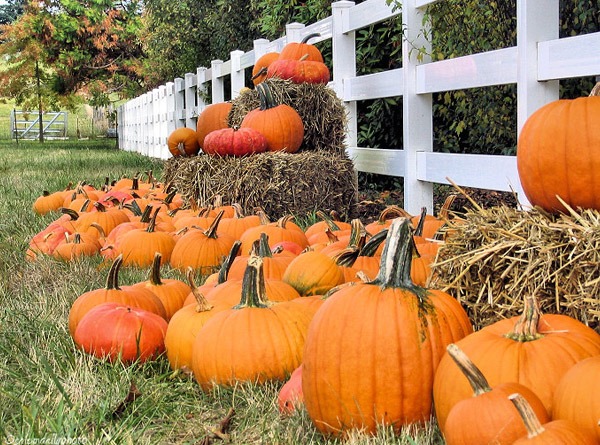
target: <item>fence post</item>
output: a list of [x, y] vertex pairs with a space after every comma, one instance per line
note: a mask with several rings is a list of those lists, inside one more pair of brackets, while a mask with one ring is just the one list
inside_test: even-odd
[[204, 67], [197, 67], [197, 102], [198, 100], [197, 113], [198, 115], [207, 107], [206, 100], [208, 97], [208, 83], [207, 74], [208, 70]]
[[262, 39], [257, 39], [253, 41], [254, 57], [255, 55], [255, 62], [262, 56], [268, 52], [269, 45], [270, 41], [268, 39], [260, 38]]
[[[333, 88], [339, 98], [343, 100], [345, 96], [344, 91], [344, 86], [346, 79], [356, 77], [355, 37], [355, 31], [344, 33], [344, 26], [348, 23], [349, 9], [356, 4], [352, 1], [343, 0], [332, 3], [332, 66]], [[357, 147], [357, 122], [356, 101], [344, 102], [348, 116], [346, 143], [348, 147]]]
[[197, 115], [196, 100], [196, 86], [197, 82], [196, 75], [192, 73], [186, 73], [185, 76], [185, 126], [191, 128], [196, 129], [196, 123], [195, 119]]
[[183, 78], [175, 78], [174, 81], [174, 119], [175, 127], [178, 128], [185, 126], [185, 84]]
[[517, 67], [517, 125], [519, 134], [523, 125], [529, 116], [540, 107], [559, 98], [559, 80], [554, 80], [543, 82], [538, 82], [538, 42], [556, 39], [559, 37], [559, 0], [526, 0], [517, 2], [517, 52], [518, 56]]
[[212, 77], [211, 81], [212, 87], [212, 104], [217, 103], [224, 102], [224, 80], [222, 76], [222, 70], [223, 60], [212, 60], [211, 63], [211, 69]]
[[231, 97], [232, 99], [238, 96], [240, 91], [245, 85], [245, 70], [241, 68], [241, 56], [244, 55], [244, 51], [238, 50], [230, 52], [231, 68]]
[[174, 82], [167, 82], [166, 85], [166, 135], [167, 139], [169, 134], [177, 128], [176, 121], [177, 123], [176, 108], [176, 99], [175, 86]]
[[302, 31], [305, 27], [305, 25], [301, 23], [294, 22], [286, 25], [286, 43], [295, 42], [300, 42], [302, 39]]
[[402, 18], [405, 31], [402, 40], [403, 88], [403, 147], [405, 164], [404, 187], [404, 207], [410, 214], [419, 214], [421, 208], [426, 207], [429, 214], [433, 213], [433, 184], [417, 180], [417, 152], [433, 152], [432, 94], [416, 94], [416, 70], [419, 60], [429, 61], [430, 44], [424, 36], [430, 34], [421, 28], [429, 26], [424, 17], [424, 11], [416, 7], [416, 0], [403, 0], [402, 5]]

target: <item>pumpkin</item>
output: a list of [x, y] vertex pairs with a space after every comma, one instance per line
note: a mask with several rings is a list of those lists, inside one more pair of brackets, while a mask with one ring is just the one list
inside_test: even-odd
[[65, 237], [64, 241], [58, 244], [52, 252], [53, 257], [66, 261], [74, 260], [74, 259], [86, 256], [93, 256], [99, 253], [100, 245], [96, 237], [87, 233], [79, 233], [77, 232], [71, 235], [65, 233]]
[[[457, 344], [471, 359], [486, 377], [492, 386], [505, 382], [518, 382], [528, 387], [535, 392], [542, 401], [548, 412], [552, 413], [554, 391], [563, 375], [576, 363], [588, 357], [600, 354], [600, 334], [572, 317], [559, 314], [541, 314], [536, 297], [530, 296], [525, 299], [523, 312], [520, 316], [503, 319], [485, 327], [461, 340]], [[442, 431], [450, 409], [459, 401], [471, 397], [472, 391], [467, 382], [460, 378], [460, 373], [449, 356], [445, 355], [440, 363], [436, 373], [433, 391], [437, 419]]]
[[186, 127], [181, 127], [172, 131], [167, 138], [167, 145], [170, 153], [175, 157], [182, 156], [192, 156], [197, 154], [199, 150], [198, 140], [196, 131], [194, 129]]
[[587, 430], [594, 434], [597, 442], [600, 443], [600, 386], [597, 381], [600, 374], [600, 355], [595, 355], [579, 362], [569, 369], [559, 381], [554, 394], [552, 409], [552, 419], [563, 419], [573, 422], [582, 430]]
[[498, 384], [492, 388], [485, 377], [477, 367], [457, 345], [451, 343], [447, 348], [448, 353], [471, 385], [473, 392], [472, 396], [457, 403], [450, 411], [445, 424], [443, 434], [447, 445], [478, 444], [486, 444], [509, 445], [528, 432], [508, 397], [517, 391], [526, 399], [537, 418], [544, 422], [550, 421], [550, 417], [543, 404], [536, 394], [524, 385], [514, 382], [506, 382]]
[[232, 108], [232, 102], [221, 102], [219, 103], [212, 104], [204, 108], [198, 116], [196, 132], [198, 144], [203, 150], [205, 137], [210, 133], [215, 130], [223, 129], [228, 127], [227, 122], [228, 115]]
[[260, 107], [252, 110], [246, 114], [241, 123], [241, 128], [249, 127], [255, 129], [265, 136], [267, 140], [267, 145], [268, 151], [285, 151], [290, 153], [294, 153], [298, 151], [302, 143], [304, 136], [304, 128], [302, 119], [296, 110], [287, 104], [277, 103], [273, 97], [270, 88], [266, 82], [258, 84], [256, 88], [259, 94]]
[[160, 271], [162, 260], [162, 254], [156, 251], [151, 267], [149, 277], [147, 280], [134, 284], [133, 286], [147, 289], [153, 292], [162, 302], [165, 309], [167, 322], [171, 319], [175, 312], [181, 309], [186, 298], [192, 290], [189, 285], [179, 279], [169, 278], [162, 278]]
[[519, 135], [517, 149], [517, 168], [522, 187], [529, 202], [549, 212], [567, 211], [557, 196], [572, 208], [585, 208], [600, 209], [600, 177], [596, 174], [600, 168], [600, 157], [596, 155], [600, 150], [600, 127], [597, 122], [600, 111], [600, 96], [592, 96], [573, 99], [561, 99], [546, 104], [532, 114], [526, 121]]
[[317, 47], [307, 42], [312, 38], [320, 36], [319, 32], [306, 35], [300, 42], [290, 42], [285, 45], [280, 53], [278, 61], [288, 59], [295, 60], [299, 60], [307, 55], [307, 60], [320, 62], [324, 62], [321, 52]]
[[154, 313], [166, 319], [165, 309], [159, 298], [149, 290], [127, 286], [120, 287], [118, 281], [118, 276], [120, 268], [122, 264], [122, 256], [118, 256], [113, 262], [109, 271], [105, 287], [88, 291], [78, 296], [70, 308], [68, 320], [70, 333], [73, 336], [80, 321], [92, 308], [106, 302], [112, 302], [121, 304], [130, 307], [143, 309]]
[[62, 207], [65, 199], [65, 193], [68, 193], [68, 189], [67, 191], [59, 191], [51, 193], [47, 191], [43, 191], [42, 195], [36, 198], [34, 202], [32, 207], [34, 212], [39, 215], [44, 215], [52, 211], [55, 211]]
[[458, 301], [445, 292], [416, 286], [410, 279], [410, 270], [413, 251], [411, 242], [412, 230], [408, 218], [399, 218], [390, 227], [382, 257], [379, 275], [371, 282], [344, 285], [328, 297], [313, 317], [306, 340], [303, 363], [302, 388], [307, 412], [317, 429], [327, 435], [342, 436], [353, 430], [360, 430], [373, 435], [379, 426], [391, 427], [397, 432], [407, 424], [428, 422], [432, 414], [432, 390], [434, 373], [447, 345], [460, 339], [473, 331], [470, 320]]
[[175, 245], [171, 254], [170, 265], [174, 268], [184, 271], [189, 267], [196, 269], [203, 274], [208, 274], [213, 272], [218, 269], [224, 259], [228, 254], [233, 245], [236, 240], [232, 237], [226, 234], [217, 235], [217, 228], [223, 214], [222, 209], [207, 230], [192, 229], [176, 241]]
[[193, 371], [196, 379], [203, 389], [209, 389], [214, 385], [233, 386], [240, 382], [262, 383], [271, 380], [283, 380], [300, 365], [306, 332], [312, 316], [304, 306], [288, 302], [272, 303], [267, 300], [264, 293], [264, 278], [262, 272], [262, 258], [253, 256], [248, 262], [247, 272], [244, 277], [239, 304], [230, 309], [215, 314], [198, 333], [193, 348]]
[[[273, 253], [269, 245], [269, 238], [266, 232], [262, 232], [259, 239], [254, 242], [256, 248], [252, 249], [258, 255], [263, 259], [263, 272], [266, 278], [279, 280], [282, 279], [284, 272], [295, 256], [278, 253]], [[234, 259], [228, 272], [229, 279], [242, 279], [246, 269], [248, 260], [250, 255], [241, 255]]]
[[264, 232], [267, 236], [271, 249], [273, 245], [282, 241], [292, 241], [304, 248], [308, 247], [308, 241], [302, 229], [292, 221], [293, 217], [290, 215], [286, 215], [273, 222], [269, 222], [263, 217], [261, 224], [247, 229], [239, 238], [242, 243], [241, 250], [242, 254], [247, 254], [252, 250], [254, 242], [259, 240]]
[[[124, 210], [114, 207], [107, 207], [97, 201], [93, 206], [94, 211], [80, 213], [75, 224], [77, 231], [82, 233], [87, 232], [99, 236], [101, 233], [108, 234], [117, 226], [122, 223], [129, 222], [129, 218]], [[100, 232], [96, 226], [100, 226], [101, 230]]]
[[513, 445], [592, 445], [599, 443], [589, 431], [580, 429], [576, 423], [566, 420], [559, 419], [547, 422], [542, 425], [542, 421], [536, 414], [526, 399], [520, 393], [514, 393], [509, 396], [509, 400], [514, 404], [527, 430], [527, 434], [513, 442]]
[[127, 306], [119, 303], [109, 302], [98, 305], [90, 310], [80, 321], [74, 333], [74, 341], [76, 345], [87, 353], [100, 358], [105, 358], [112, 362], [119, 361], [130, 363], [135, 361], [144, 362], [157, 357], [165, 351], [164, 339], [167, 328], [167, 323], [165, 319], [154, 313], [141, 309]]
[[174, 313], [169, 322], [165, 337], [165, 345], [167, 357], [170, 365], [173, 370], [183, 369], [186, 373], [192, 373], [192, 352], [193, 346], [197, 333], [212, 316], [222, 310], [229, 309], [231, 306], [225, 303], [220, 303], [208, 302], [199, 288], [195, 283], [192, 268], [188, 268], [186, 273], [194, 300], [193, 304], [189, 304], [184, 306]]
[[301, 296], [321, 295], [344, 282], [344, 275], [334, 259], [318, 251], [307, 251], [302, 253], [292, 260], [283, 274], [282, 279], [296, 289]]
[[206, 136], [204, 142], [203, 151], [208, 154], [212, 155], [227, 156], [234, 156], [238, 157], [258, 153], [264, 153], [267, 149], [267, 141], [264, 135], [254, 128], [247, 127], [245, 128], [227, 128], [213, 131]]
[[277, 402], [279, 412], [284, 415], [290, 415], [295, 411], [297, 406], [302, 405], [303, 401], [302, 386], [302, 367], [300, 364], [292, 373], [290, 377], [282, 387], [278, 393]]
[[321, 84], [329, 83], [330, 77], [330, 72], [327, 66], [322, 62], [307, 60], [308, 54], [305, 54], [305, 56], [298, 60], [290, 59], [280, 59], [271, 63], [267, 70], [267, 79], [273, 77], [291, 81], [293, 83], [298, 84], [302, 83]]
[[279, 52], [268, 52], [261, 56], [255, 63], [252, 70], [252, 75], [251, 80], [255, 86], [264, 81], [266, 78], [267, 69], [271, 63], [279, 58]]

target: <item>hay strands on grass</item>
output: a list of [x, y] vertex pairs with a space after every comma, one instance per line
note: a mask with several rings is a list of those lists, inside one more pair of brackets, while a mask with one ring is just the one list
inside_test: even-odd
[[441, 247], [433, 267], [433, 275], [430, 285], [450, 292], [463, 303], [477, 328], [485, 326], [499, 319], [515, 316], [521, 312], [525, 295], [537, 295], [543, 312], [569, 315], [597, 329], [600, 325], [600, 212], [588, 209], [577, 212], [570, 208], [568, 214], [552, 215], [536, 208], [526, 211], [502, 206], [485, 209], [478, 205], [462, 214], [454, 214], [445, 229], [446, 241]]

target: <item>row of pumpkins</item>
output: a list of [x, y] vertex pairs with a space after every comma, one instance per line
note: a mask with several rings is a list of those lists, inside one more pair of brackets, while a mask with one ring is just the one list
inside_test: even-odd
[[[262, 81], [271, 78], [280, 78], [296, 83], [312, 83], [316, 84], [327, 83], [330, 78], [330, 73], [318, 48], [306, 42], [319, 34], [310, 34], [300, 42], [289, 43], [279, 52], [269, 52], [258, 59], [254, 66], [252, 79], [259, 96], [260, 106], [246, 114], [239, 128], [230, 128], [227, 124], [227, 117], [232, 107], [231, 102], [214, 103], [206, 107], [198, 116], [196, 130], [188, 127], [181, 127], [171, 132], [167, 139], [167, 146], [172, 156], [194, 156], [201, 150], [206, 154], [224, 156], [242, 156], [271, 151], [285, 151], [291, 153], [297, 152], [302, 143], [304, 135], [303, 121], [295, 109], [288, 105], [275, 101], [269, 85]], [[250, 90], [245, 88], [242, 94]]]
[[[86, 185], [40, 197], [34, 208], [41, 214], [72, 206], [30, 244], [29, 259], [56, 251], [49, 246], [59, 237], [82, 240], [94, 236], [112, 263], [105, 286], [77, 296], [69, 313], [69, 329], [77, 346], [89, 353], [125, 361], [155, 359], [164, 351], [173, 369], [190, 372], [202, 388], [245, 381], [289, 380], [282, 389], [278, 406], [287, 413], [302, 403], [317, 428], [327, 435], [342, 436], [355, 428], [373, 433], [381, 423], [395, 428], [436, 417], [447, 444], [520, 443], [600, 443], [600, 388], [596, 381], [600, 366], [600, 335], [577, 320], [563, 315], [541, 314], [534, 298], [528, 299], [522, 316], [503, 320], [475, 332], [460, 302], [444, 292], [426, 288], [428, 265], [440, 244], [431, 239], [443, 221], [424, 214], [414, 218], [397, 208], [390, 208], [372, 225], [334, 220], [321, 213], [322, 220], [303, 231], [287, 217], [271, 223], [256, 215], [242, 216], [235, 205], [199, 210], [181, 209], [179, 197], [153, 181], [141, 183], [135, 179], [120, 181], [100, 192]], [[149, 279], [132, 285], [119, 285], [118, 274], [123, 264], [150, 268]], [[186, 246], [179, 264], [153, 237], [159, 233], [175, 239], [174, 247]], [[187, 282], [160, 277], [160, 267], [167, 262], [187, 273]], [[222, 229], [227, 220], [240, 223], [254, 217], [258, 222], [232, 236]], [[232, 239], [219, 251], [217, 263], [204, 262], [224, 239]], [[105, 215], [130, 212], [129, 220], [118, 223]], [[192, 218], [178, 230], [161, 230], [186, 218]], [[196, 273], [209, 276], [201, 286], [194, 283]], [[49, 205], [51, 195], [62, 196], [61, 204]], [[79, 198], [86, 207], [75, 210]], [[419, 275], [422, 259], [426, 273]]]

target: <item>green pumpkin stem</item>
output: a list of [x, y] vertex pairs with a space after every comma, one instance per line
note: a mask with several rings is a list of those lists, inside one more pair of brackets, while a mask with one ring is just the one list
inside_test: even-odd
[[487, 380], [483, 374], [463, 351], [455, 344], [449, 344], [446, 349], [449, 355], [457, 365], [470, 384], [474, 392], [474, 397], [491, 391], [491, 388]]
[[352, 267], [356, 261], [359, 255], [360, 251], [357, 247], [347, 247], [339, 252], [333, 256], [333, 259], [338, 266], [345, 267]]
[[545, 429], [529, 403], [523, 396], [518, 393], [515, 393], [508, 396], [509, 400], [513, 403], [523, 421], [528, 433], [528, 438], [536, 437], [545, 431]]
[[319, 33], [312, 33], [310, 34], [309, 34], [302, 39], [300, 43], [305, 44], [307, 44], [308, 40], [315, 37], [319, 37], [322, 35]]
[[268, 236], [265, 232], [261, 232], [260, 237], [258, 241], [258, 255], [262, 258], [272, 258], [273, 254], [271, 249], [269, 245], [269, 240]]
[[422, 207], [419, 220], [416, 229], [415, 227], [414, 235], [418, 236], [422, 236], [425, 221], [426, 221], [427, 212], [427, 208], [426, 207]]
[[238, 254], [242, 244], [240, 240], [236, 240], [232, 246], [228, 255], [224, 260], [219, 270], [217, 281], [219, 285], [220, 284], [224, 283], [227, 279], [229, 271], [234, 261]]
[[266, 294], [265, 282], [263, 268], [263, 261], [261, 257], [257, 256], [250, 256], [243, 278], [242, 283], [241, 299], [239, 304], [233, 307], [235, 309], [239, 309], [251, 307], [256, 308], [266, 308], [270, 307]]
[[109, 271], [106, 283], [105, 290], [120, 290], [118, 283], [118, 277], [119, 271], [123, 261], [123, 257], [121, 253], [113, 262]]
[[338, 231], [341, 229], [340, 228], [331, 217], [325, 214], [322, 210], [318, 210], [316, 213], [316, 217], [317, 215], [321, 220], [325, 222], [329, 229], [333, 231]]
[[152, 217], [149, 222], [148, 226], [146, 229], [147, 232], [151, 233], [155, 231], [156, 225], [156, 219], [158, 214], [160, 210], [160, 208], [156, 208], [153, 213]]
[[541, 314], [538, 299], [534, 296], [525, 296], [523, 311], [515, 325], [513, 331], [505, 335], [505, 337], [515, 341], [522, 342], [533, 341], [541, 338], [544, 336], [538, 332], [538, 325]]
[[264, 82], [263, 82], [255, 86], [259, 96], [260, 105], [259, 107], [261, 111], [264, 111], [275, 107], [281, 104], [274, 100], [274, 98], [270, 86]]
[[380, 268], [378, 275], [371, 283], [379, 285], [382, 289], [389, 288], [398, 288], [407, 290], [413, 292], [421, 301], [425, 298], [428, 292], [425, 288], [415, 285], [411, 278], [411, 263], [416, 250], [409, 218], [397, 218], [392, 223], [388, 230], [384, 248], [381, 259]]
[[377, 251], [379, 247], [385, 240], [387, 236], [388, 229], [382, 229], [377, 233], [370, 238], [364, 245], [360, 250], [360, 256], [364, 256], [373, 257]]
[[[151, 216], [153, 208], [152, 204], [148, 204], [145, 208], [143, 212], [141, 212], [140, 219], [141, 223], [149, 223], [151, 219]], [[139, 210], [139, 206], [135, 200], [131, 202], [133, 208], [133, 203], [135, 203], [135, 207], [136, 205]]]
[[152, 285], [157, 286], [164, 284], [161, 279], [160, 269], [161, 265], [162, 255], [160, 252], [155, 252], [150, 272], [149, 280]]

